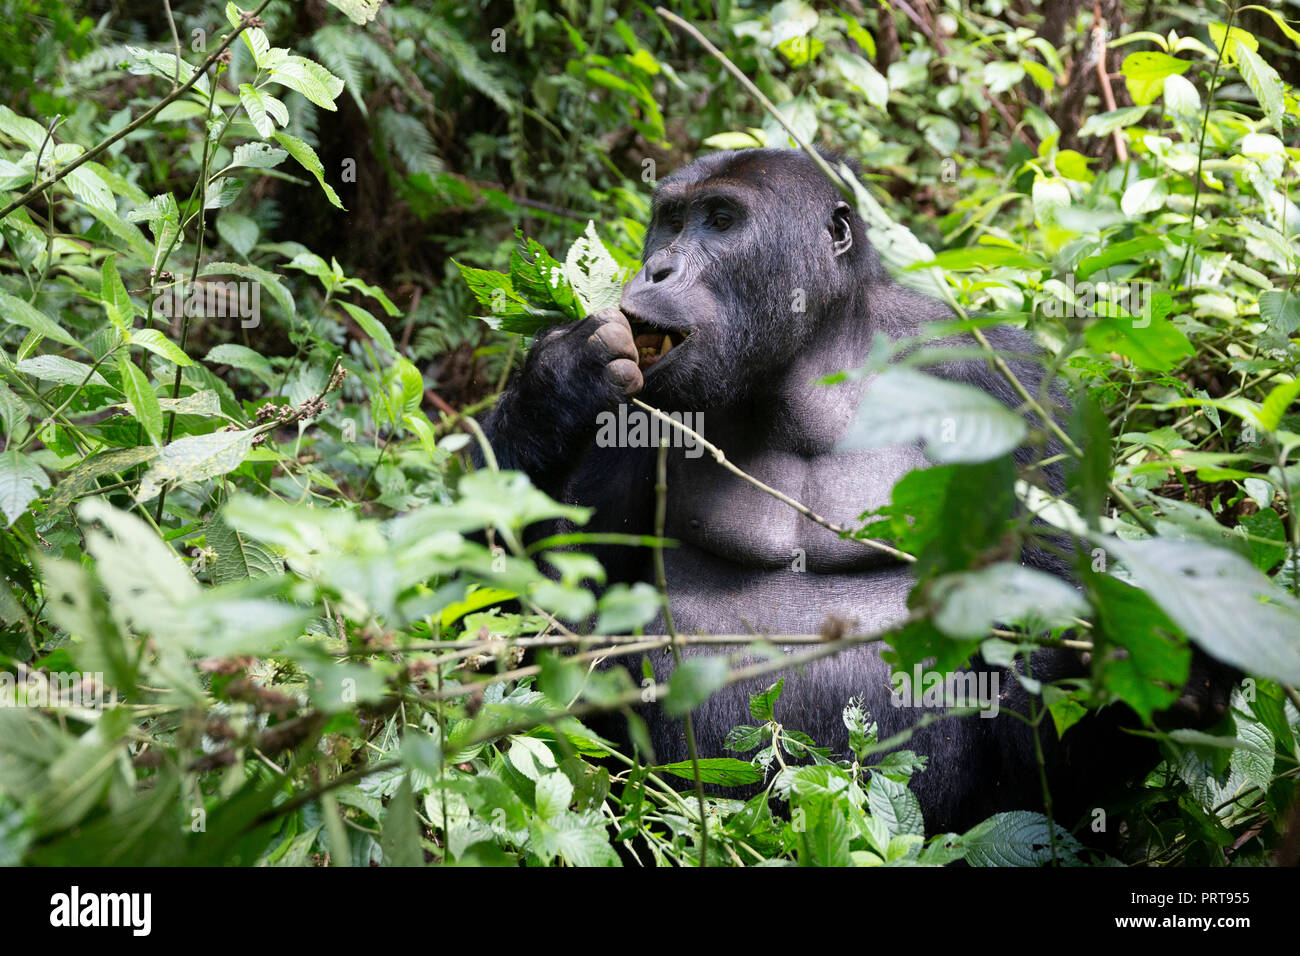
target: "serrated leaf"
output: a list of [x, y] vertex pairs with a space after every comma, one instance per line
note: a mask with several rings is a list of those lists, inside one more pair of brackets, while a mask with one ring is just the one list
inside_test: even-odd
[[258, 133], [264, 138], [268, 138], [275, 132], [275, 124], [269, 114], [266, 101], [268, 96], [250, 84], [244, 83], [239, 86], [240, 101], [250, 121]]
[[622, 270], [607, 250], [597, 235], [594, 222], [589, 221], [583, 235], [570, 248], [565, 259], [565, 274], [585, 313], [590, 314], [605, 308], [618, 306], [622, 295]]
[[278, 555], [259, 543], [249, 539], [219, 518], [214, 518], [207, 527], [206, 538], [208, 547], [218, 554], [212, 569], [213, 583], [220, 584], [251, 578], [275, 576], [283, 573], [283, 563]]
[[301, 94], [314, 104], [329, 111], [336, 111], [335, 100], [343, 90], [345, 83], [326, 68], [304, 57], [289, 55], [276, 60], [270, 71], [270, 79], [280, 83]]
[[[764, 775], [763, 770], [747, 762], [734, 758], [703, 758], [698, 761], [699, 767], [699, 779], [704, 783], [725, 786], [739, 786], [761, 782]], [[686, 760], [670, 764], [653, 767], [654, 772], [664, 772], [683, 779], [695, 780], [694, 766], [690, 760]]]
[[919, 801], [906, 785], [881, 774], [873, 774], [868, 787], [868, 804], [871, 814], [886, 825], [891, 835], [915, 834], [924, 836], [924, 822]]
[[1052, 861], [1051, 847], [1052, 839], [1049, 828], [1053, 828], [1058, 855], [1069, 863], [1082, 848], [1077, 839], [1041, 814], [1027, 811], [1013, 811], [997, 814], [968, 831], [960, 840], [967, 850], [965, 859], [970, 866], [1043, 866]]

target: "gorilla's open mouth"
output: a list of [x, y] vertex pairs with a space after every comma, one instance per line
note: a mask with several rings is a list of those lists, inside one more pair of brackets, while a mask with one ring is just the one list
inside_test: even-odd
[[628, 316], [638, 354], [638, 366], [644, 373], [667, 356], [669, 352], [680, 344], [691, 333], [678, 329], [666, 328]]

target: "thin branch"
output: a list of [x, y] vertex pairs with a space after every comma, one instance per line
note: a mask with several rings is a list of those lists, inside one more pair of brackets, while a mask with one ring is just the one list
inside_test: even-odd
[[898, 560], [908, 563], [915, 562], [916, 558], [912, 555], [879, 541], [855, 537], [853, 530], [836, 524], [823, 517], [801, 503], [745, 472], [730, 462], [723, 451], [694, 430], [634, 397], [632, 402], [658, 419], [690, 436], [709, 452], [720, 465], [741, 479], [790, 507], [819, 525], [845, 538], [857, 541], [865, 546], [888, 554]]

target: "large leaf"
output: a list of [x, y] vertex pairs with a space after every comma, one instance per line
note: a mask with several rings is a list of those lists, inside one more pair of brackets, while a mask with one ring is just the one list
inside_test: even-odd
[[80, 347], [77, 341], [57, 323], [25, 301], [7, 293], [0, 292], [0, 314], [6, 322], [21, 326], [67, 346]]
[[42, 468], [33, 460], [13, 448], [0, 454], [0, 508], [6, 519], [6, 524], [11, 525], [26, 511], [29, 504], [38, 497], [38, 489], [49, 487], [50, 482]]
[[978, 462], [997, 458], [1018, 447], [1027, 432], [1024, 420], [986, 392], [961, 383], [946, 381], [908, 368], [891, 368], [879, 374], [868, 387], [852, 423], [841, 441], [841, 449], [885, 447], [919, 442], [929, 457], [937, 462]]
[[251, 450], [253, 437], [257, 434], [257, 428], [183, 437], [165, 446], [160, 456], [141, 479], [138, 497], [140, 501], [148, 501], [157, 495], [165, 484], [199, 481], [229, 472], [240, 465]]
[[1134, 581], [1176, 624], [1211, 655], [1251, 673], [1292, 684], [1300, 683], [1300, 600], [1284, 592], [1243, 557], [1199, 541], [1158, 538], [1136, 541], [1097, 539], [1125, 563]]
[[1057, 577], [1022, 565], [1002, 562], [978, 570], [947, 575], [935, 581], [930, 596], [940, 604], [934, 616], [935, 625], [950, 637], [972, 639], [986, 636], [996, 622], [1017, 623], [1025, 621], [1048, 628], [1063, 626], [1086, 611], [1086, 603], [1077, 591]]

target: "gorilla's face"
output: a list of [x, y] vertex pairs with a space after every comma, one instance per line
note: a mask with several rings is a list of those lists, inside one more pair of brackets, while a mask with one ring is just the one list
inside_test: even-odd
[[773, 149], [717, 154], [698, 160], [662, 182], [656, 192], [643, 255], [644, 266], [625, 289], [620, 307], [631, 323], [645, 380], [643, 393], [651, 402], [680, 409], [716, 407], [744, 397], [765, 374], [789, 361], [816, 323], [822, 310], [837, 298], [851, 268], [837, 261], [853, 245], [850, 211], [816, 167], [801, 153]]

